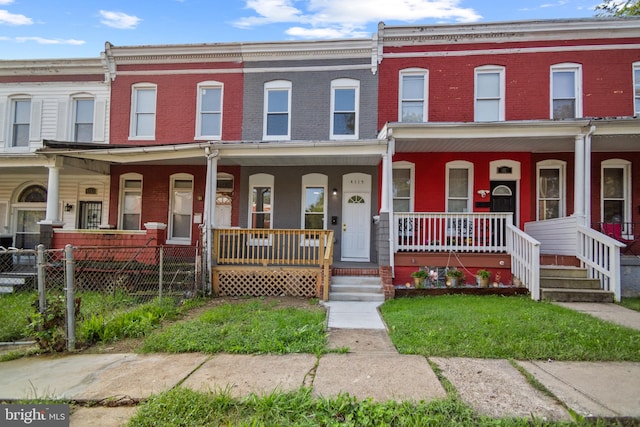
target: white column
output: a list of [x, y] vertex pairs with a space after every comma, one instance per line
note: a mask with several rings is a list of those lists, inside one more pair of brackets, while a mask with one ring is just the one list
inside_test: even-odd
[[[210, 275], [212, 266], [213, 230], [215, 219], [215, 210], [217, 186], [217, 163], [218, 149], [211, 152], [208, 147], [205, 152], [207, 159], [206, 182], [205, 194], [204, 215], [205, 238], [206, 244], [206, 263], [205, 267]], [[210, 292], [212, 283], [209, 281], [208, 286]]]
[[61, 167], [56, 163], [46, 166], [48, 169], [48, 181], [47, 194], [46, 215], [45, 220], [39, 223], [44, 224], [60, 225], [62, 224], [59, 220], [59, 176]]
[[587, 134], [586, 133], [585, 140], [584, 183], [585, 183], [584, 192], [584, 209], [585, 225], [590, 227], [592, 215], [591, 200], [591, 187], [592, 147], [592, 135], [596, 128], [593, 125]]
[[576, 217], [578, 224], [585, 226], [585, 187], [586, 189], [585, 180], [585, 149], [584, 145], [585, 139], [584, 135], [579, 135], [575, 137], [574, 184], [574, 216]]

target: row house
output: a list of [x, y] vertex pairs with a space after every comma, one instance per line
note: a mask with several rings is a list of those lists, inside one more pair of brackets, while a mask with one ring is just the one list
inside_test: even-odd
[[[523, 282], [535, 299], [540, 298], [540, 264], [550, 263], [586, 267], [588, 274], [601, 280], [602, 288], [620, 297], [620, 253], [633, 255], [640, 213], [637, 183], [640, 89], [640, 19], [586, 19], [464, 25], [390, 26], [381, 23], [373, 39], [295, 42], [138, 46], [106, 46], [101, 59], [92, 61], [96, 81], [91, 81], [68, 61], [51, 64], [0, 62], [0, 93], [4, 107], [2, 169], [0, 193], [0, 216], [7, 245], [29, 248], [40, 242], [56, 247], [72, 244], [106, 244], [200, 246], [206, 253], [214, 291], [226, 295], [291, 293], [329, 298], [329, 277], [341, 274], [376, 275], [387, 298], [419, 268], [456, 266], [472, 276], [479, 267], [492, 269], [495, 283]], [[31, 98], [30, 115], [29, 142], [16, 148], [11, 141], [24, 133], [25, 101]], [[94, 99], [90, 139], [77, 111], [89, 108], [76, 101]], [[54, 65], [76, 75], [62, 78]], [[33, 240], [21, 236], [28, 228]]]

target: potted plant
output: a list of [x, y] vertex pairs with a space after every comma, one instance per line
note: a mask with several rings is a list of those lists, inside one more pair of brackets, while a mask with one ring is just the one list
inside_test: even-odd
[[451, 287], [456, 286], [463, 283], [465, 278], [464, 273], [460, 270], [454, 267], [447, 270], [445, 274], [446, 278], [446, 285]]
[[424, 270], [420, 269], [420, 270], [412, 272], [411, 275], [413, 277], [414, 281], [414, 286], [417, 288], [423, 287], [424, 283], [424, 282], [428, 276], [428, 272]]
[[489, 281], [491, 276], [491, 272], [485, 269], [481, 269], [476, 272], [477, 281], [479, 286], [482, 287], [488, 287]]

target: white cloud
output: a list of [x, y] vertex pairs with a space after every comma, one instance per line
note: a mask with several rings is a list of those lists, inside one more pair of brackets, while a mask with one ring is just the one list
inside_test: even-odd
[[460, 0], [292, 0], [246, 0], [246, 9], [253, 10], [256, 15], [244, 17], [235, 22], [236, 27], [245, 28], [253, 27], [258, 25], [290, 23], [294, 25], [285, 32], [291, 36], [308, 38], [359, 37], [370, 35], [364, 33], [364, 27], [369, 23], [383, 21], [414, 21], [428, 19], [434, 19], [439, 21], [470, 22], [480, 21], [481, 17], [474, 9], [459, 7]]
[[34, 36], [32, 37], [16, 37], [14, 40], [21, 43], [28, 42], [35, 42], [39, 44], [50, 45], [82, 45], [86, 43], [86, 42], [82, 40], [70, 39], [48, 39], [40, 37]]
[[0, 5], [7, 5], [12, 4], [14, 0], [0, 0]]
[[[0, 24], [17, 25], [29, 25], [33, 24], [32, 19], [20, 14], [13, 14], [6, 10], [0, 10]], [[7, 4], [9, 3], [4, 3]]]
[[100, 21], [103, 24], [110, 27], [120, 29], [134, 29], [142, 19], [132, 15], [128, 15], [124, 13], [120, 12], [116, 12], [110, 11], [100, 10], [100, 14], [102, 18]]

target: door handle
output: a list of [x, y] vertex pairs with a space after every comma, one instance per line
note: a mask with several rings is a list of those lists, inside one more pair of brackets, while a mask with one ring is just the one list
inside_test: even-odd
[[343, 227], [342, 231], [345, 232], [346, 232], [347, 228], [347, 227], [346, 223], [343, 223]]

